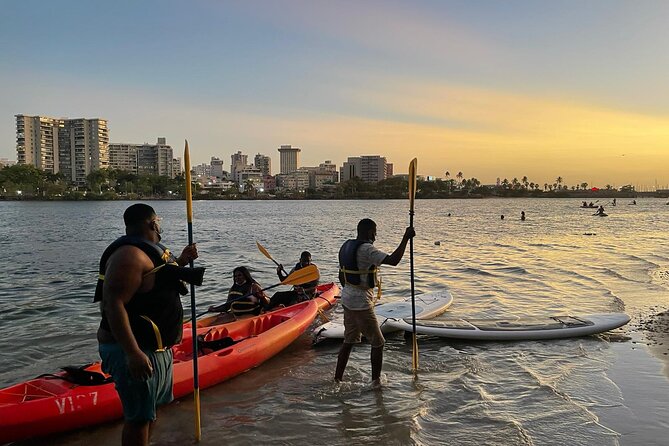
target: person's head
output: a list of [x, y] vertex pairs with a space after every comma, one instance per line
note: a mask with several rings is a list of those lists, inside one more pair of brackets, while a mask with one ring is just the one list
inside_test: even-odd
[[376, 237], [377, 227], [375, 222], [370, 219], [366, 218], [361, 220], [360, 220], [357, 226], [357, 238], [363, 240], [368, 240], [374, 242]]
[[234, 282], [238, 285], [242, 285], [245, 283], [255, 283], [255, 281], [252, 277], [248, 269], [243, 266], [239, 266], [241, 267], [236, 267], [233, 271], [233, 278]]
[[312, 257], [309, 251], [303, 251], [300, 256], [299, 264], [303, 267], [307, 266], [311, 264]]
[[131, 235], [143, 237], [155, 243], [159, 242], [161, 238], [160, 218], [156, 214], [154, 210], [151, 206], [141, 203], [136, 203], [127, 208], [123, 215], [127, 235]]

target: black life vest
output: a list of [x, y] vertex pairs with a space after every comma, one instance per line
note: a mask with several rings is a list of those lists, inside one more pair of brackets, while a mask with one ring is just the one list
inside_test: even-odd
[[[260, 300], [256, 303], [252, 302], [250, 294], [251, 294], [254, 283], [248, 281], [241, 285], [234, 283], [233, 284], [229, 291], [226, 303], [223, 309], [236, 315], [253, 314], [258, 315], [262, 309], [262, 303]], [[260, 296], [255, 296], [259, 299], [260, 299]]]
[[[154, 267], [155, 281], [153, 289], [144, 293], [136, 293], [125, 306], [129, 319], [132, 332], [140, 348], [145, 349], [157, 350], [169, 347], [180, 342], [182, 335], [183, 310], [179, 293], [184, 284], [162, 267], [167, 264], [176, 264], [176, 260], [169, 250], [162, 245], [152, 243], [140, 237], [132, 236], [122, 236], [112, 243], [104, 252], [100, 260], [99, 275], [95, 293], [94, 302], [101, 301], [107, 262], [111, 255], [122, 246], [130, 245], [141, 249], [152, 260]], [[111, 329], [103, 308], [100, 327], [111, 333]]]
[[[357, 250], [364, 244], [372, 243], [367, 240], [352, 239], [345, 242], [340, 249], [339, 254], [339, 279], [343, 286], [352, 285], [364, 289], [373, 289], [377, 284], [377, 265], [372, 265], [369, 270], [359, 270], [357, 259]], [[367, 274], [367, 279], [366, 283], [361, 283], [361, 275]]]
[[[314, 294], [319, 283], [319, 282], [318, 278], [316, 280], [299, 285], [302, 289], [304, 289], [305, 294], [309, 295], [310, 297]], [[295, 271], [299, 270], [303, 268], [303, 266], [299, 262], [294, 266], [293, 271]]]

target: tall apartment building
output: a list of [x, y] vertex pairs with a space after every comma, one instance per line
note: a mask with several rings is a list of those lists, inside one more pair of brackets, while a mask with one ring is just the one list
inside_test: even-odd
[[341, 181], [347, 181], [354, 177], [358, 177], [363, 181], [369, 183], [376, 183], [387, 178], [387, 163], [386, 158], [378, 155], [357, 157], [349, 157], [347, 161], [343, 163], [341, 170]]
[[59, 173], [59, 141], [58, 136], [60, 128], [63, 124], [61, 119], [38, 116], [16, 115], [16, 137], [17, 163], [31, 165], [50, 173]]
[[263, 176], [271, 176], [271, 157], [257, 153], [254, 158], [254, 163], [255, 167], [261, 170]]
[[[176, 177], [175, 168], [175, 160], [173, 157], [173, 150], [170, 145], [166, 144], [165, 138], [159, 138], [156, 144], [113, 143], [109, 145], [109, 167], [118, 170], [123, 170], [136, 174], [165, 176], [171, 178]], [[179, 158], [178, 165], [179, 174], [181, 169], [181, 162]]]
[[109, 165], [111, 169], [126, 171], [137, 175], [137, 150], [138, 144], [118, 143], [109, 143]]
[[301, 148], [293, 147], [290, 145], [281, 145], [278, 150], [280, 154], [280, 174], [287, 174], [293, 172], [297, 170], [299, 166], [299, 153], [301, 152]]
[[248, 156], [243, 154], [239, 151], [231, 156], [231, 167], [230, 171], [231, 177], [234, 182], [237, 175], [237, 171], [241, 170], [248, 166]]
[[159, 138], [157, 144], [153, 145], [146, 143], [137, 147], [137, 170], [138, 174], [163, 176], [173, 178], [173, 150], [170, 145], [167, 145], [164, 138]]
[[88, 174], [95, 170], [108, 167], [109, 159], [108, 149], [109, 141], [108, 129], [106, 120], [97, 118], [89, 119], [84, 118], [72, 119], [64, 118], [60, 119], [40, 116], [16, 115], [17, 135], [17, 156], [19, 164], [29, 164], [51, 173], [61, 173], [66, 180], [78, 185], [84, 185]]

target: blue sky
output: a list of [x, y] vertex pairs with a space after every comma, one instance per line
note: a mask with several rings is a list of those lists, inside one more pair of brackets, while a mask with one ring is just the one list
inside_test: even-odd
[[271, 155], [278, 170], [278, 145], [291, 144], [302, 148], [302, 165], [315, 165], [329, 158], [340, 165], [349, 155], [382, 154], [402, 173], [412, 156], [419, 158], [419, 173], [441, 176], [446, 169], [491, 182], [497, 177], [524, 177], [543, 183], [561, 175], [568, 183], [637, 184], [669, 183], [669, 2], [573, 1], [428, 1], [408, 2], [386, 1], [270, 1], [258, 2], [190, 1], [38, 2], [4, 2], [0, 25], [0, 157], [15, 158], [15, 113], [107, 118], [112, 142], [145, 142], [165, 135], [178, 153], [187, 137], [196, 164], [217, 155], [227, 161], [236, 150]]

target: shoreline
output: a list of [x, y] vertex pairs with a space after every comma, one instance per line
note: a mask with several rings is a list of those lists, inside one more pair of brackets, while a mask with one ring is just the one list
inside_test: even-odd
[[639, 322], [638, 327], [643, 333], [650, 353], [663, 363], [663, 374], [669, 381], [669, 309], [650, 315], [644, 318]]

